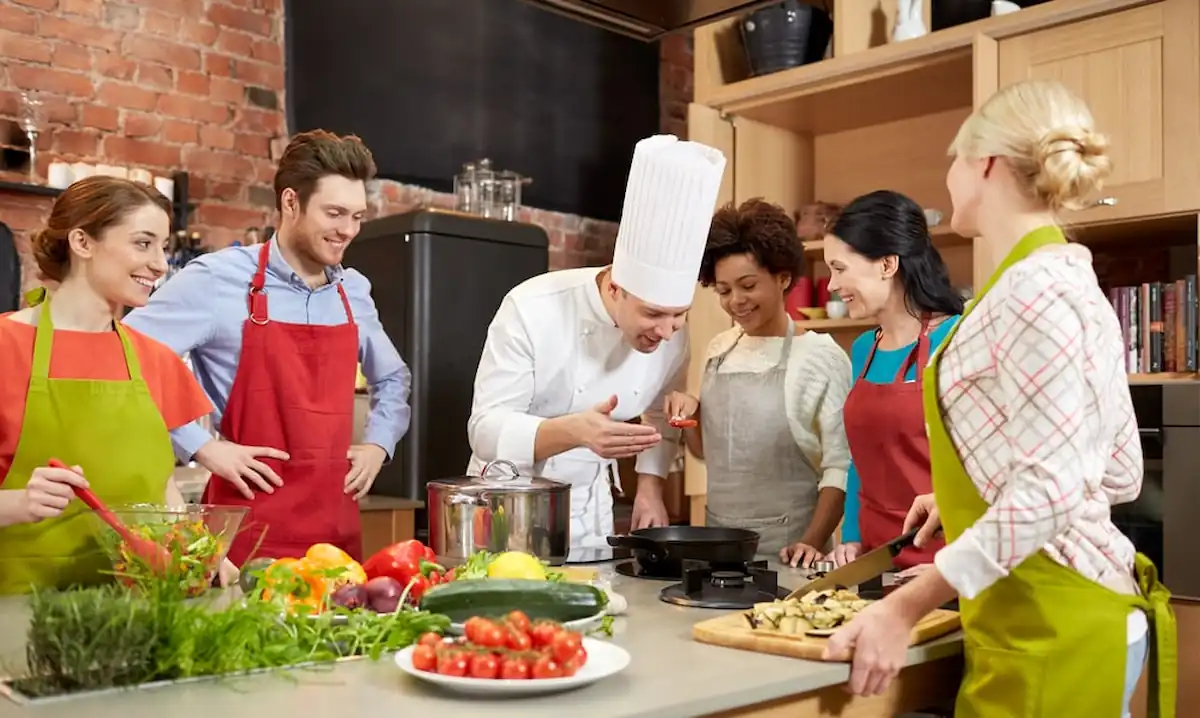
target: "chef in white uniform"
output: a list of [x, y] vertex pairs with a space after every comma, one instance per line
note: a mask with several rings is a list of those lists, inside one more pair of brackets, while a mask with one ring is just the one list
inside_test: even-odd
[[[610, 481], [620, 490], [616, 459], [637, 455], [638, 488], [633, 515], [634, 528], [668, 525], [662, 486], [677, 452], [678, 431], [669, 427], [663, 412], [665, 395], [685, 385], [689, 347], [684, 324], [690, 307], [726, 160], [718, 150], [666, 134], [644, 139], [635, 147], [612, 266], [555, 271], [526, 280], [508, 293], [491, 323], [477, 373], [468, 432], [473, 454], [467, 474], [478, 475], [485, 462], [503, 458], [517, 465], [522, 475], [543, 477], [571, 483], [570, 563], [612, 559], [606, 537], [613, 533], [613, 505]], [[624, 423], [641, 415], [641, 425]]]

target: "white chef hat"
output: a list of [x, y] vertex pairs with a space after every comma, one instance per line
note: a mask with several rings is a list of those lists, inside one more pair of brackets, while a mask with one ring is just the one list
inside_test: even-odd
[[726, 162], [724, 155], [716, 149], [696, 142], [680, 141], [674, 135], [657, 135], [642, 140], [636, 145], [629, 175], [612, 267], [612, 282], [645, 302], [662, 307], [683, 307], [691, 305]]

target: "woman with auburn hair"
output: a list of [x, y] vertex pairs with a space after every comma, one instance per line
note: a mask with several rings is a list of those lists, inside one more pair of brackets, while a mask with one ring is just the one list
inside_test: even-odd
[[[73, 500], [75, 487], [90, 487], [106, 505], [141, 503], [184, 505], [184, 501], [172, 479], [175, 460], [168, 431], [208, 414], [212, 407], [184, 363], [169, 348], [115, 321], [122, 308], [142, 306], [167, 268], [163, 249], [170, 229], [168, 200], [147, 185], [98, 175], [72, 184], [56, 200], [45, 228], [32, 237], [33, 254], [43, 278], [57, 283], [52, 292], [41, 289], [29, 293], [31, 307], [0, 316], [0, 473], [0, 594], [22, 593], [33, 587], [61, 588], [98, 583], [111, 566], [95, 541], [83, 503]], [[47, 466], [52, 456], [75, 468], [71, 471]], [[222, 580], [229, 581], [237, 572], [228, 564], [222, 567]]]
[[829, 549], [830, 538], [842, 516], [849, 454], [842, 424], [842, 408], [850, 383], [850, 363], [845, 353], [828, 335], [798, 329], [786, 311], [785, 296], [804, 269], [804, 255], [793, 221], [782, 207], [754, 198], [738, 206], [728, 205], [714, 215], [700, 267], [700, 283], [716, 290], [721, 306], [735, 324], [711, 340], [699, 398], [677, 391], [666, 398], [666, 416], [693, 420], [682, 436], [690, 452], [706, 460], [708, 476], [706, 525], [749, 529], [760, 533], [760, 553], [775, 554], [792, 566], [808, 565]]
[[1080, 245], [1069, 245], [1060, 226], [1062, 211], [1083, 208], [1111, 171], [1106, 144], [1084, 102], [1058, 82], [1027, 81], [1001, 89], [964, 122], [950, 150], [954, 159], [947, 178], [956, 233], [981, 237], [998, 266], [925, 370], [924, 392], [933, 478], [933, 497], [918, 497], [905, 525], [923, 524], [921, 542], [942, 525], [948, 543], [934, 558], [935, 567], [868, 608], [831, 639], [828, 652], [839, 655], [854, 646], [851, 690], [861, 694], [881, 692], [904, 664], [910, 629], [927, 612], [958, 595], [965, 638], [966, 668], [954, 715], [971, 718], [1129, 715], [1129, 703], [1150, 642], [1150, 715], [1171, 716], [1175, 713], [1176, 637], [1168, 593], [1154, 567], [1111, 522], [1111, 506], [1135, 500], [1142, 483], [1142, 454], [1123, 360], [1124, 349], [1118, 321], [1093, 272], [1090, 253]]

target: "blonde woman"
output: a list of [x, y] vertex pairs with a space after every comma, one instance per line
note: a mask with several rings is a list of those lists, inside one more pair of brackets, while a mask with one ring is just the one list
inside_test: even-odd
[[983, 237], [998, 267], [927, 367], [924, 385], [935, 502], [921, 496], [906, 523], [912, 526], [926, 518], [925, 534], [941, 522], [947, 541], [932, 569], [871, 607], [830, 640], [831, 653], [855, 649], [850, 687], [859, 694], [880, 693], [903, 665], [909, 631], [922, 615], [959, 596], [966, 639], [966, 670], [954, 713], [961, 718], [1125, 716], [1152, 636], [1151, 696], [1158, 716], [1174, 716], [1175, 627], [1166, 592], [1153, 566], [1110, 521], [1110, 506], [1137, 498], [1142, 481], [1141, 452], [1122, 356], [1121, 335], [1114, 312], [1099, 287], [1086, 248], [1068, 244], [1058, 223], [1063, 211], [1082, 208], [1111, 171], [1104, 138], [1095, 131], [1088, 107], [1058, 82], [1024, 82], [999, 91], [964, 123], [950, 150], [954, 160], [947, 179], [954, 212], [951, 224], [960, 235]]

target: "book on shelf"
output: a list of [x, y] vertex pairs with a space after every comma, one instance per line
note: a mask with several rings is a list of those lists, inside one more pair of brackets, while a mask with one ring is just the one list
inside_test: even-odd
[[1126, 352], [1126, 371], [1131, 374], [1149, 374], [1167, 372], [1195, 372], [1198, 368], [1197, 343], [1198, 303], [1196, 274], [1189, 274], [1185, 278], [1170, 282], [1151, 282], [1138, 285], [1113, 287], [1108, 293], [1122, 330]]

